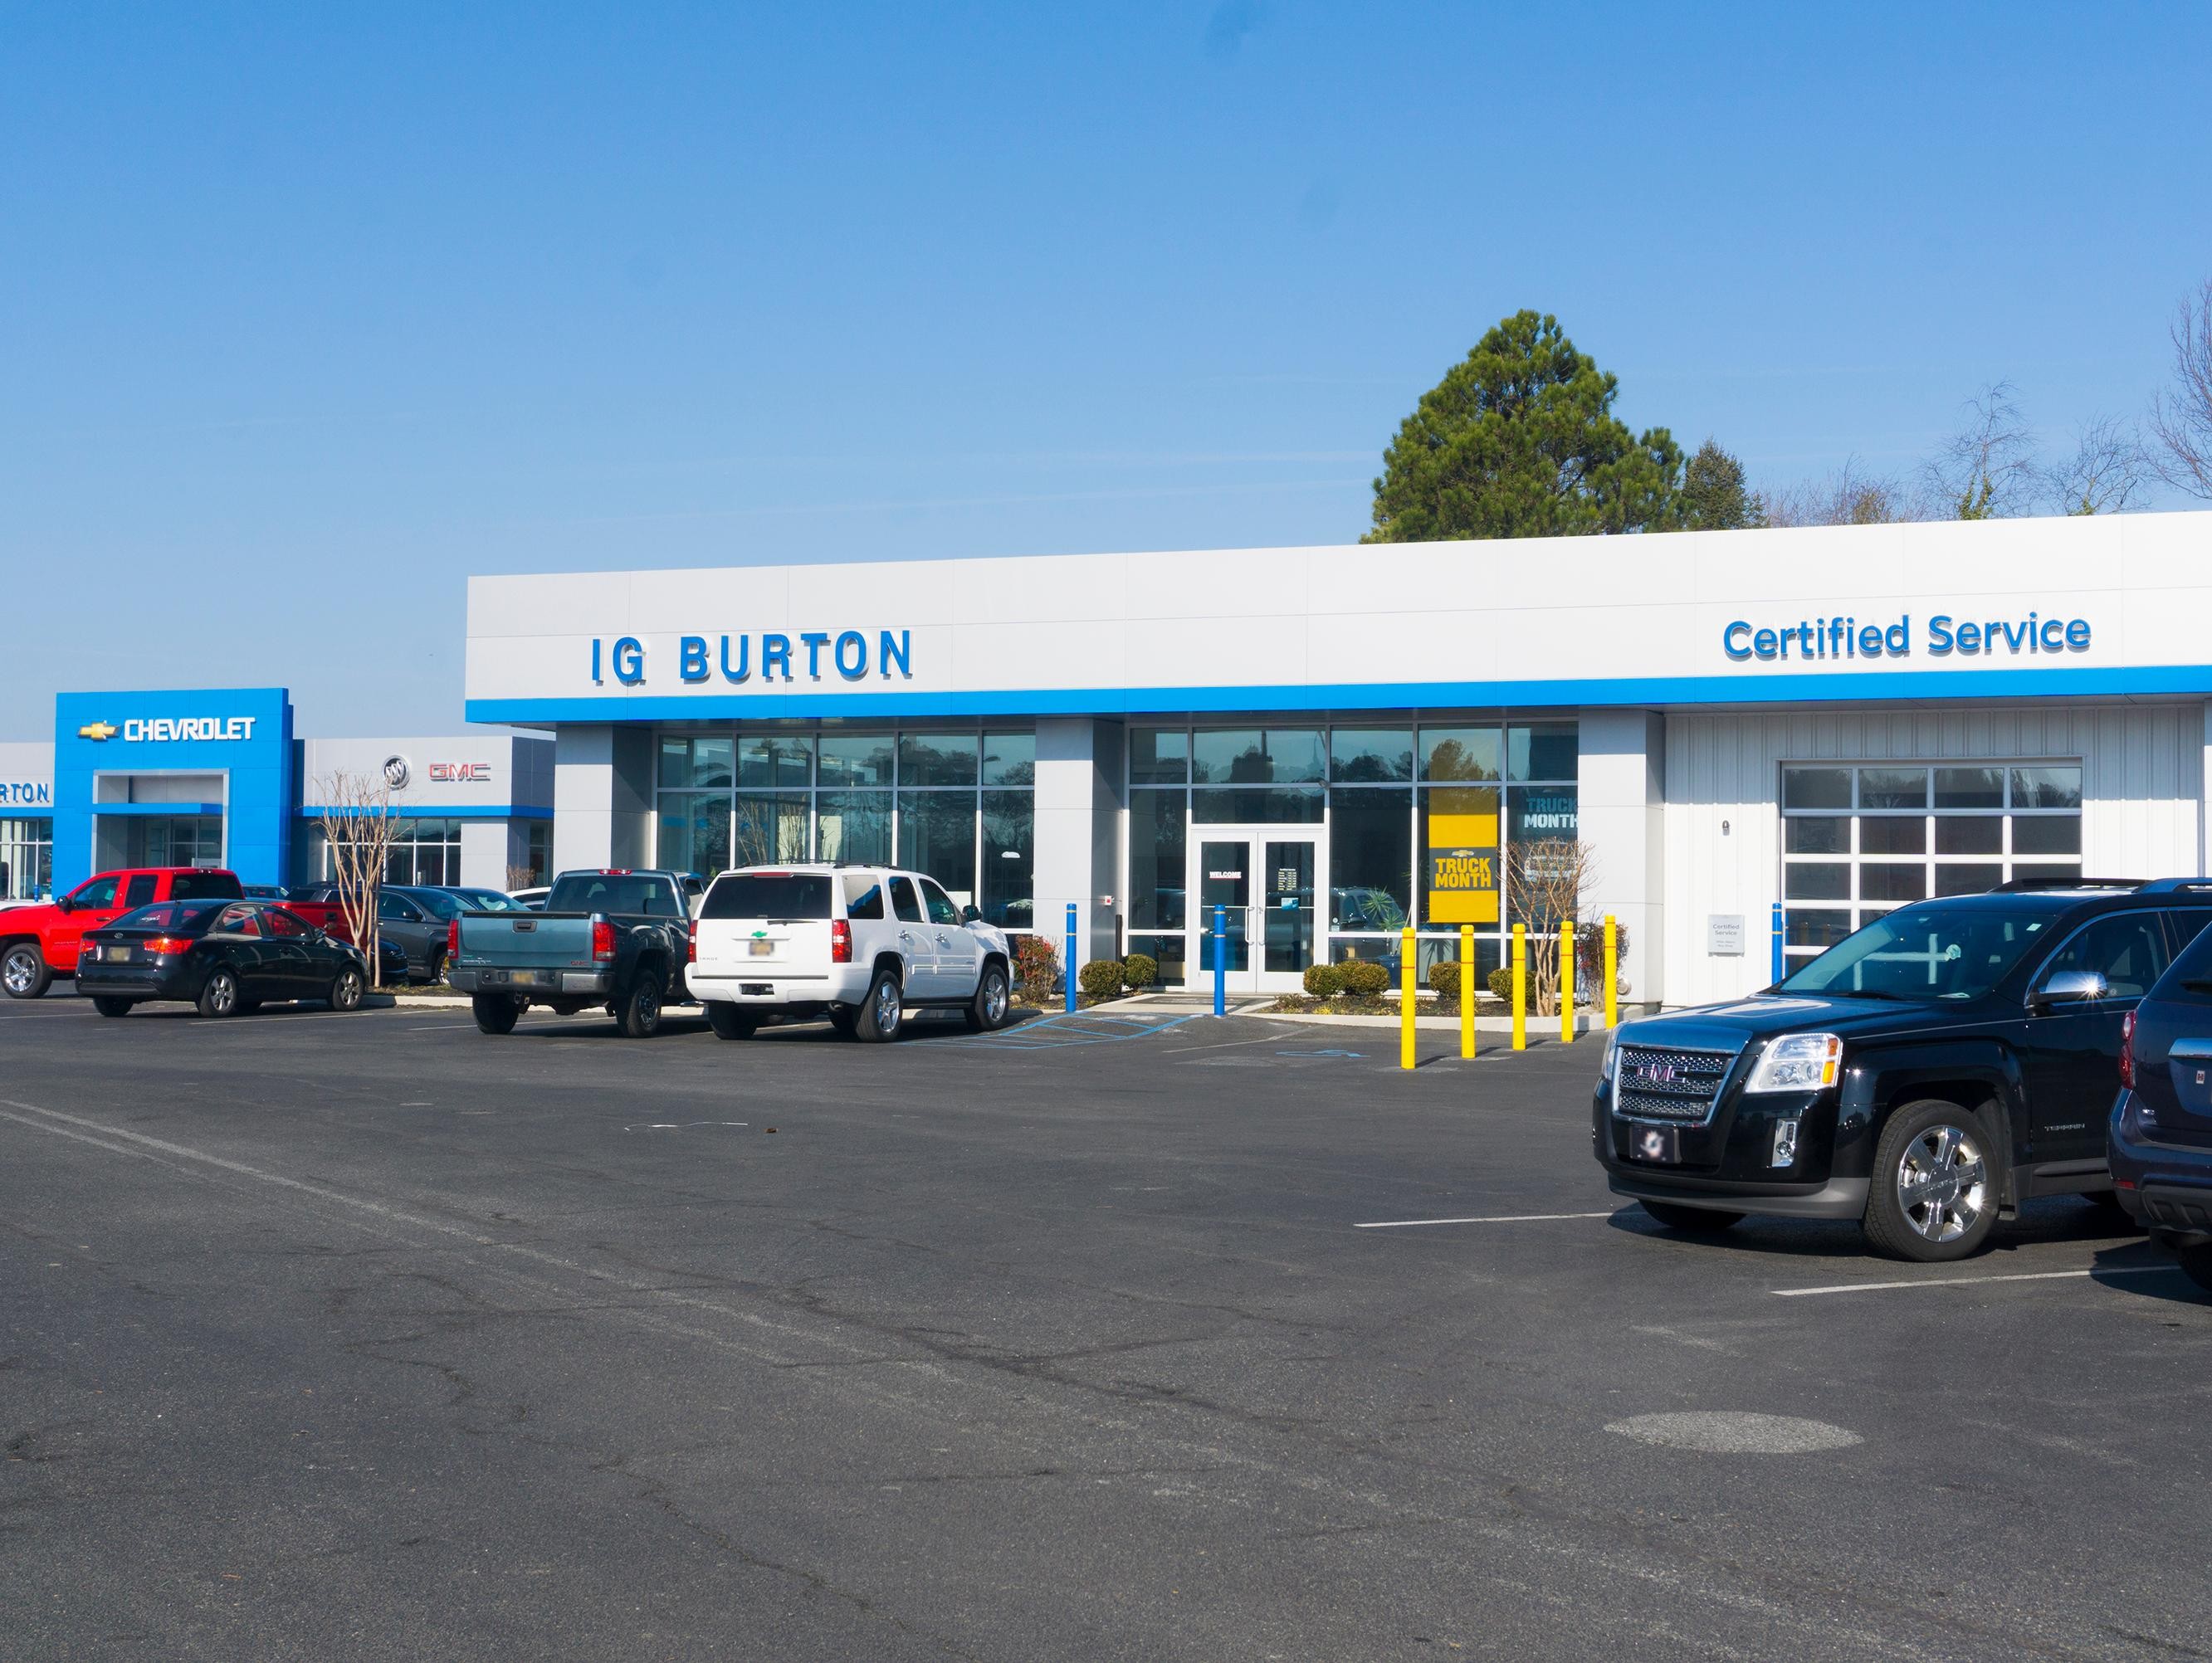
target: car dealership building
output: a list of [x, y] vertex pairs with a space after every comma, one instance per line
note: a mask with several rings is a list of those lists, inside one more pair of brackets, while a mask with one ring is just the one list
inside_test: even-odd
[[[228, 799], [222, 854], [247, 877], [315, 865], [313, 779], [398, 759], [407, 768], [404, 813], [435, 828], [434, 870], [482, 883], [518, 868], [890, 860], [926, 870], [996, 923], [1059, 933], [1073, 902], [1083, 956], [1147, 952], [1170, 982], [1203, 974], [1213, 908], [1225, 907], [1237, 986], [1288, 989], [1316, 958], [1396, 960], [1401, 927], [1417, 927], [1423, 962], [1455, 956], [1462, 924], [1493, 965], [1525, 891], [1583, 863], [1583, 912], [1620, 919], [1629, 999], [1679, 1004], [1735, 996], [1770, 980], [1771, 908], [1780, 903], [1786, 955], [1803, 958], [1892, 906], [2023, 877], [2193, 875], [2206, 870], [2206, 750], [2212, 739], [2212, 513], [2178, 513], [1574, 539], [847, 563], [474, 578], [468, 587], [467, 720], [551, 734], [338, 743], [292, 740], [283, 694], [66, 695], [58, 701], [48, 818], [58, 883], [138, 847], [136, 819], [205, 819]], [[37, 822], [39, 777], [1, 750], [0, 829]], [[483, 779], [430, 768], [483, 762]]]

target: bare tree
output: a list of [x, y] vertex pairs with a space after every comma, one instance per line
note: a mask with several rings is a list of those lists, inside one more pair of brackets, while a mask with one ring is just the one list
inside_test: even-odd
[[1574, 839], [1541, 839], [1512, 845], [1507, 875], [1508, 902], [1511, 918], [1527, 926], [1528, 935], [1528, 990], [1536, 1015], [1555, 1017], [1560, 1010], [1559, 932], [1562, 923], [1578, 923], [1582, 896], [1597, 874], [1595, 853], [1591, 846]]
[[2072, 516], [2122, 512], [2145, 486], [2153, 466], [2135, 425], [2103, 416], [2094, 419], [2079, 432], [2075, 456], [2045, 470], [2045, 489], [2055, 510]]
[[1965, 416], [1959, 430], [1942, 443], [1919, 471], [1929, 516], [1972, 519], [2008, 517], [2031, 510], [2042, 480], [2035, 461], [2034, 433], [2015, 403], [2016, 389], [2007, 380], [1989, 384], [1962, 406]]
[[323, 778], [315, 786], [321, 805], [318, 821], [328, 850], [332, 876], [351, 937], [367, 956], [373, 985], [380, 986], [380, 952], [377, 917], [379, 891], [400, 822], [393, 812], [391, 785], [381, 772], [371, 774], [338, 771]]
[[1853, 457], [1831, 475], [1771, 495], [1763, 493], [1754, 501], [1770, 525], [1789, 527], [1889, 524], [1917, 517], [1901, 483], [1893, 477], [1864, 472]]
[[2212, 499], [2212, 278], [2179, 304], [2170, 331], [2174, 357], [2174, 384], [2154, 398], [2148, 425], [2156, 443], [2150, 454], [2152, 469], [2169, 485], [2201, 499]]
[[533, 868], [526, 865], [507, 864], [506, 870], [507, 887], [510, 892], [532, 887], [536, 874]]

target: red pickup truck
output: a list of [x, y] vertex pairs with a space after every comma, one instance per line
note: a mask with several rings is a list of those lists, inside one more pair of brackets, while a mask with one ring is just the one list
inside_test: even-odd
[[228, 871], [188, 868], [147, 868], [100, 872], [50, 903], [0, 911], [0, 991], [16, 999], [42, 997], [55, 977], [75, 977], [81, 937], [143, 905], [172, 899], [238, 899], [245, 893], [237, 875]]

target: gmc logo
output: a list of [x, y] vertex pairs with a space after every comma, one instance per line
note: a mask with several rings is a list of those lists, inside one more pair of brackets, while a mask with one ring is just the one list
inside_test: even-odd
[[428, 778], [433, 783], [488, 783], [491, 779], [491, 765], [488, 762], [434, 762], [428, 765]]
[[1677, 1065], [1670, 1064], [1650, 1064], [1638, 1065], [1637, 1075], [1639, 1083], [1650, 1085], [1670, 1085], [1678, 1083], [1680, 1074]]

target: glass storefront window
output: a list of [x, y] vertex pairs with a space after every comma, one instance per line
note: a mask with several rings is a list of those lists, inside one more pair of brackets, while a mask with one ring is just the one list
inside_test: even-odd
[[1034, 792], [1028, 790], [985, 791], [981, 795], [981, 907], [986, 920], [1004, 928], [1027, 930], [1033, 927], [1034, 860]]
[[899, 743], [899, 784], [903, 786], [974, 786], [977, 782], [978, 736], [971, 733], [962, 735], [902, 735]]
[[2015, 768], [2011, 770], [2012, 793], [2011, 804], [2014, 809], [2080, 810], [2082, 805], [2082, 769], [2078, 766], [2048, 768]]
[[1504, 852], [1500, 841], [1500, 788], [1470, 786], [1430, 786], [1420, 792], [1422, 865], [1420, 919], [1421, 926], [1471, 925], [1479, 929], [1498, 927], [1503, 916]]
[[1186, 784], [1190, 777], [1190, 737], [1184, 730], [1138, 727], [1129, 730], [1130, 780], [1133, 784]]
[[1129, 952], [1146, 954], [1156, 960], [1159, 968], [1158, 981], [1164, 986], [1186, 981], [1186, 938], [1182, 933], [1170, 934], [1132, 934], [1128, 938]]
[[734, 799], [730, 865], [742, 866], [805, 861], [808, 858], [808, 798], [802, 792], [774, 793], [739, 792]]
[[1788, 768], [1784, 770], [1783, 807], [1786, 810], [1824, 809], [1848, 810], [1854, 807], [1851, 770], [1846, 768]]
[[685, 737], [665, 735], [660, 737], [659, 782], [663, 788], [693, 789], [728, 788], [732, 782], [733, 740], [730, 737], [708, 736]]
[[1516, 781], [1576, 781], [1578, 773], [1578, 727], [1574, 722], [1516, 725], [1507, 729], [1509, 778]]
[[983, 736], [982, 784], [986, 786], [1033, 786], [1035, 782], [1036, 741], [1034, 731], [987, 733]]
[[1409, 917], [1412, 902], [1412, 792], [1401, 789], [1333, 790], [1329, 798], [1329, 869], [1328, 926], [1337, 932], [1401, 930]]
[[1129, 863], [1129, 920], [1131, 930], [1182, 930], [1186, 925], [1187, 872], [1186, 794], [1178, 791], [1137, 791], [1131, 792]]
[[1501, 733], [1494, 727], [1425, 728], [1421, 730], [1422, 780], [1438, 781], [1492, 781], [1501, 778]]
[[1326, 756], [1321, 731], [1314, 729], [1242, 729], [1199, 731], [1192, 738], [1192, 776], [1195, 783], [1221, 785], [1290, 785], [1325, 780]]
[[934, 877], [959, 907], [976, 904], [975, 865], [976, 806], [973, 794], [962, 792], [899, 792], [899, 865]]
[[744, 736], [738, 743], [737, 782], [740, 787], [763, 789], [787, 788], [804, 789], [811, 784], [812, 736], [805, 733], [767, 733]]
[[825, 787], [892, 785], [896, 752], [893, 736], [888, 733], [867, 734], [826, 732], [820, 737], [818, 746], [819, 784]]
[[52, 895], [52, 821], [50, 816], [0, 818], [0, 900], [37, 900]]
[[1413, 736], [1410, 729], [1376, 729], [1336, 728], [1330, 734], [1331, 775], [1335, 781], [1348, 783], [1404, 781], [1413, 778]]
[[1508, 836], [1514, 843], [1543, 840], [1576, 840], [1579, 838], [1578, 789], [1571, 786], [1513, 787], [1508, 792], [1509, 814]]
[[710, 877], [728, 867], [730, 861], [730, 798], [722, 792], [662, 792], [659, 803], [659, 864], [664, 868], [678, 871], [692, 871]]
[[[891, 828], [892, 794], [887, 792], [824, 792], [817, 794], [816, 814], [816, 858], [821, 861], [864, 865], [892, 864]], [[823, 753], [826, 766], [829, 747], [825, 738]]]
[[1195, 822], [1207, 824], [1256, 823], [1317, 823], [1322, 820], [1325, 794], [1321, 786], [1282, 788], [1231, 787], [1197, 788], [1191, 792], [1191, 816]]

